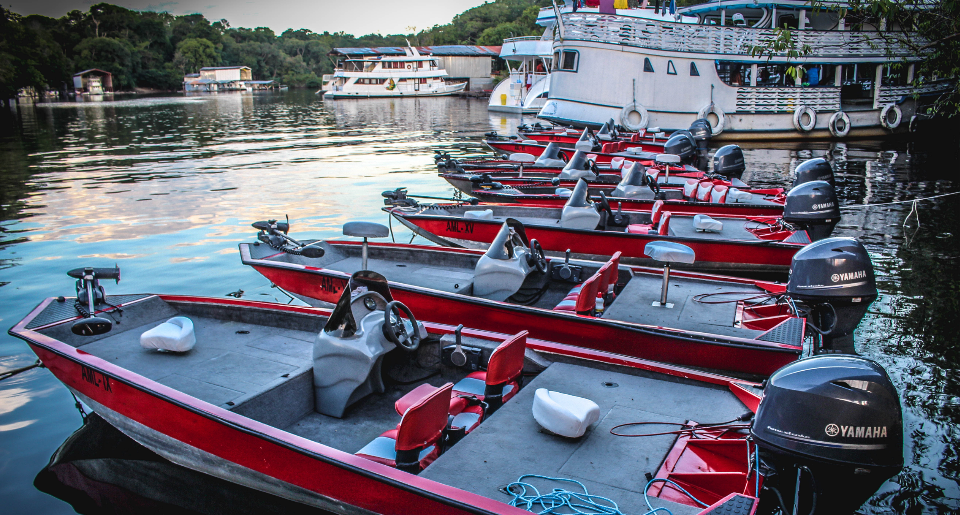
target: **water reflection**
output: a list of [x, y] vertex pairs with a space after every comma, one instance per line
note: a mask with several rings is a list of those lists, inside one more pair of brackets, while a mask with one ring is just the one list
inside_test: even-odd
[[[479, 140], [485, 132], [513, 133], [521, 117], [488, 113], [485, 102], [451, 98], [348, 100], [324, 103], [311, 93], [294, 91], [284, 94], [240, 94], [106, 99], [101, 102], [39, 104], [0, 113], [0, 164], [5, 182], [0, 190], [0, 321], [9, 327], [46, 296], [72, 294], [72, 282], [63, 272], [76, 266], [120, 264], [124, 282], [109, 287], [112, 293], [163, 292], [220, 296], [243, 289], [247, 298], [283, 302], [290, 301], [254, 271], [240, 266], [236, 244], [253, 238], [252, 220], [290, 215], [295, 237], [338, 237], [342, 223], [355, 219], [385, 223], [380, 192], [402, 186], [422, 195], [450, 196], [453, 189], [436, 177], [432, 156], [437, 148], [461, 158], [489, 154]], [[909, 203], [862, 208], [853, 206], [901, 201], [955, 191], [956, 145], [946, 148], [894, 142], [857, 142], [746, 146], [747, 180], [758, 186], [789, 186], [795, 166], [809, 157], [826, 157], [837, 171], [837, 195], [845, 209], [835, 234], [860, 238], [873, 256], [881, 292], [855, 337], [860, 352], [883, 363], [902, 393], [907, 440], [905, 469], [863, 508], [870, 513], [944, 512], [960, 508], [960, 460], [957, 450], [960, 402], [958, 333], [952, 323], [960, 318], [960, 244], [956, 238], [960, 198], [950, 197], [918, 204], [919, 225]], [[65, 504], [50, 505], [18, 470], [40, 471], [57, 442], [75, 428], [78, 420], [68, 393], [44, 370], [35, 370], [26, 382], [0, 384], [0, 494], [20, 512], [42, 504], [47, 512], [71, 512]], [[25, 345], [3, 333], [0, 339], [0, 369], [31, 363], [34, 358]], [[398, 240], [409, 241], [410, 232], [395, 225]]]

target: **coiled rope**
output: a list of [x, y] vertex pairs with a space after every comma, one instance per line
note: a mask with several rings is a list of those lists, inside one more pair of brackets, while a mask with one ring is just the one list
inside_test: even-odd
[[[540, 514], [613, 515], [625, 515], [614, 500], [601, 496], [590, 494], [584, 484], [576, 480], [565, 478], [557, 478], [534, 474], [524, 474], [502, 490], [513, 497], [509, 504], [516, 507]], [[645, 485], [643, 491], [644, 500], [649, 510], [643, 515], [651, 515], [658, 512], [663, 512], [672, 515], [671, 511], [664, 507], [653, 508], [646, 492], [653, 483], [664, 482], [669, 484], [703, 507], [710, 506], [695, 497], [677, 483], [665, 478], [653, 478]], [[542, 494], [535, 486], [523, 481], [528, 478], [536, 478], [550, 481], [574, 483], [581, 488], [582, 492], [574, 491], [556, 487], [548, 493]]]

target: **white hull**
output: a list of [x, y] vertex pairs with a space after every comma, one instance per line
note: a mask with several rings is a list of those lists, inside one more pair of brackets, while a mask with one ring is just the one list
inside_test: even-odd
[[430, 90], [425, 89], [421, 90], [400, 90], [399, 87], [393, 90], [384, 90], [380, 92], [356, 91], [327, 91], [323, 94], [323, 98], [327, 99], [358, 98], [381, 98], [404, 97], [419, 97], [442, 96], [451, 95], [463, 91], [467, 83], [459, 83], [445, 86], [446, 87]]

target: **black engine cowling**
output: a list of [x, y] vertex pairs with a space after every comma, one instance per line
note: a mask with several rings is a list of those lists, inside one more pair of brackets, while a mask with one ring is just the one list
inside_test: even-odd
[[706, 143], [712, 138], [712, 128], [708, 120], [700, 118], [692, 122], [688, 130], [700, 147], [705, 147]]
[[831, 186], [835, 186], [835, 178], [833, 170], [829, 162], [822, 158], [815, 158], [804, 161], [797, 166], [795, 170], [795, 179], [792, 186], [794, 187], [807, 182], [818, 181], [827, 181]]
[[790, 297], [804, 306], [808, 325], [821, 335], [822, 344], [825, 350], [854, 353], [853, 333], [869, 306], [878, 296], [873, 266], [866, 249], [854, 238], [837, 237], [821, 240], [807, 246], [795, 254], [792, 260], [787, 292]]
[[729, 178], [740, 178], [745, 170], [745, 161], [742, 149], [737, 145], [730, 144], [718, 149], [714, 155], [713, 162], [713, 172]]
[[692, 136], [688, 133], [675, 133], [664, 143], [664, 153], [669, 154], [673, 154], [679, 156], [683, 162], [689, 162], [696, 157], [697, 151], [696, 143]]
[[[765, 475], [764, 493], [776, 491], [786, 513], [852, 513], [889, 478], [899, 472], [903, 465], [903, 437], [901, 408], [897, 392], [883, 368], [873, 361], [857, 356], [828, 355], [803, 359], [782, 367], [768, 379], [750, 432], [760, 448], [762, 462], [775, 471]], [[799, 505], [795, 511], [792, 504], [799, 486]]]
[[829, 237], [840, 218], [840, 211], [834, 188], [829, 183], [822, 181], [815, 181], [802, 184], [791, 189], [787, 194], [782, 218], [786, 222], [798, 226], [807, 232], [811, 241], [817, 241], [824, 238]]

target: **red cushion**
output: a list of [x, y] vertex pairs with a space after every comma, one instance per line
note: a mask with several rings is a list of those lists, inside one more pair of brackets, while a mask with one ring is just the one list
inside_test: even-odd
[[662, 215], [662, 211], [664, 204], [664, 200], [656, 200], [653, 205], [651, 209], [651, 220], [654, 225], [660, 222], [660, 219]]
[[485, 380], [486, 384], [495, 385], [505, 383], [519, 376], [524, 366], [524, 357], [528, 332], [522, 331], [504, 341], [494, 350], [489, 359]]
[[453, 383], [448, 383], [422, 399], [405, 411], [398, 430], [396, 450], [410, 450], [426, 446], [438, 441], [447, 423]]
[[672, 213], [668, 211], [669, 212], [664, 212], [661, 218], [661, 221], [658, 227], [657, 233], [660, 235], [668, 235], [668, 227], [669, 223]]

